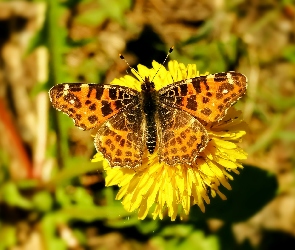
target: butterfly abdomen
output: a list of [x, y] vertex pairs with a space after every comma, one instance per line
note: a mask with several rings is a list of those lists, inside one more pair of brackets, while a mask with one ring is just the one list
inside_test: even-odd
[[156, 103], [156, 92], [154, 88], [154, 84], [151, 82], [146, 78], [145, 81], [142, 86], [142, 108], [144, 112], [145, 116], [146, 126], [146, 145], [148, 150], [150, 154], [153, 154], [156, 147], [157, 139], [157, 129], [156, 125], [155, 116], [157, 108]]
[[146, 145], [148, 150], [150, 154], [153, 154], [156, 147], [157, 131], [156, 127], [155, 118], [150, 116], [146, 115]]

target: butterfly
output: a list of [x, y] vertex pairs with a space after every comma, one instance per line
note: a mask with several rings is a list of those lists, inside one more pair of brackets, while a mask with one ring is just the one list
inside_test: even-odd
[[133, 168], [141, 166], [145, 149], [151, 154], [157, 151], [159, 158], [159, 162], [163, 162], [169, 165], [184, 164], [192, 164], [196, 158], [206, 146], [209, 140], [208, 134], [204, 125], [221, 120], [225, 116], [228, 109], [246, 92], [247, 84], [247, 77], [240, 73], [231, 71], [230, 72], [211, 74], [174, 82], [162, 88], [157, 91], [153, 82], [147, 77], [143, 80], [140, 91], [127, 87], [117, 85], [84, 83], [65, 83], [56, 85], [50, 89], [49, 96], [54, 108], [63, 112], [73, 119], [76, 126], [84, 130], [98, 128], [94, 141], [95, 147], [108, 161], [111, 167], [115, 166]]

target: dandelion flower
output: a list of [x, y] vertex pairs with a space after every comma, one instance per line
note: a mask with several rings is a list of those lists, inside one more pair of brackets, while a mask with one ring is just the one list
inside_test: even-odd
[[[218, 195], [224, 200], [226, 199], [225, 195], [219, 191], [220, 184], [230, 190], [231, 187], [228, 181], [233, 179], [231, 172], [238, 174], [243, 167], [240, 161], [246, 159], [247, 155], [237, 144], [245, 133], [245, 124], [242, 120], [240, 112], [231, 107], [221, 121], [204, 124], [208, 134], [209, 139], [207, 145], [196, 158], [192, 164], [179, 164], [172, 166], [159, 161], [158, 150], [158, 146], [152, 155], [145, 150], [142, 164], [135, 169], [125, 168], [110, 167], [108, 161], [103, 158], [102, 154], [97, 153], [93, 160], [95, 162], [103, 160], [103, 165], [106, 172], [106, 186], [118, 185], [120, 189], [116, 197], [117, 200], [121, 200], [124, 207], [128, 212], [138, 211], [138, 219], [144, 219], [152, 209], [153, 211], [151, 215], [155, 220], [158, 217], [163, 220], [164, 216], [168, 216], [174, 221], [178, 214], [182, 219], [189, 214], [191, 206], [195, 204], [198, 205], [201, 211], [205, 212], [205, 205], [210, 203], [209, 192], [213, 198]], [[136, 78], [127, 75], [119, 79], [114, 79], [111, 84], [126, 86], [141, 91], [141, 82], [147, 77], [153, 81], [155, 85], [155, 89], [158, 90], [174, 82], [192, 78], [199, 76], [196, 66], [191, 64], [187, 66], [176, 61], [170, 61], [168, 64], [168, 70], [162, 65], [154, 61], [152, 70], [142, 65], [138, 65], [138, 71], [132, 70]]]

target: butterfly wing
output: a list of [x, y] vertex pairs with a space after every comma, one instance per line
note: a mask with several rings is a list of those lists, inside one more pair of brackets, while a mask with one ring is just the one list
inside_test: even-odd
[[195, 118], [191, 115], [184, 111], [166, 106], [161, 104], [158, 109], [158, 115], [159, 123], [158, 121], [159, 139], [159, 156], [160, 162], [164, 162], [169, 165], [174, 165], [178, 163], [184, 163], [191, 164], [193, 161], [206, 146], [208, 142], [208, 137], [207, 132], [203, 125]]
[[73, 119], [76, 126], [85, 130], [87, 130], [95, 128], [116, 114], [122, 109], [128, 109], [131, 107], [136, 106], [139, 102], [139, 92], [130, 88], [114, 85], [90, 84], [72, 83], [74, 84], [59, 84], [51, 88], [49, 92], [49, 96], [53, 106], [56, 109], [63, 112]]
[[142, 160], [143, 152], [145, 145], [145, 121], [139, 104], [137, 106], [130, 109], [126, 109], [120, 112], [111, 118], [100, 127], [97, 132], [94, 143], [97, 151], [101, 152], [104, 156], [109, 162], [112, 168], [116, 166], [123, 167], [136, 168], [142, 164]]
[[247, 87], [247, 78], [243, 74], [235, 72], [229, 72], [225, 73], [220, 73], [197, 77], [180, 81], [165, 87], [159, 90], [159, 100], [168, 106], [184, 110], [195, 117], [208, 123], [217, 121], [223, 118], [230, 107], [240, 98], [244, 95]]

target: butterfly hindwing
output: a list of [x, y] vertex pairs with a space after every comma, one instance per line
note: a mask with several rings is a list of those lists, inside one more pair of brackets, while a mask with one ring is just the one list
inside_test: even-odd
[[205, 147], [208, 142], [208, 135], [206, 130], [202, 124], [195, 118], [191, 115], [184, 111], [173, 108], [163, 105], [159, 105], [159, 121], [158, 125], [159, 135], [159, 156], [160, 162], [164, 162], [169, 165], [174, 165], [178, 163], [184, 163], [191, 164], [193, 161]]
[[102, 125], [97, 132], [94, 143], [97, 151], [101, 152], [104, 156], [109, 162], [112, 167], [118, 166], [123, 167], [134, 168], [140, 166], [142, 163], [142, 158], [145, 145], [145, 122], [139, 105], [131, 109], [127, 109], [117, 114]]

